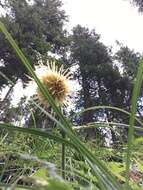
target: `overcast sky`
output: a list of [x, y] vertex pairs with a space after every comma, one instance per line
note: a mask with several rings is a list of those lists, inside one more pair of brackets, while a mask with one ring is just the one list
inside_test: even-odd
[[69, 22], [66, 26], [70, 29], [74, 26], [78, 24], [89, 27], [91, 29], [95, 28], [97, 33], [101, 34], [101, 38], [103, 42], [107, 45], [114, 46], [115, 49], [115, 40], [117, 40], [128, 46], [132, 49], [134, 49], [137, 51], [143, 52], [143, 13], [142, 15], [138, 13], [137, 8], [132, 6], [129, 2], [129, 0], [62, 0], [64, 4], [64, 8], [66, 11], [67, 15], [69, 15]]
[[[101, 39], [104, 43], [106, 45], [113, 46], [115, 50], [116, 49], [115, 42], [117, 40], [125, 45], [128, 45], [130, 49], [135, 49], [136, 51], [143, 52], [143, 14], [138, 13], [138, 12], [137, 8], [132, 6], [129, 2], [131, 0], [62, 0], [64, 5], [63, 6], [64, 10], [65, 8], [66, 13], [69, 17], [69, 22], [66, 27], [70, 30], [72, 27], [77, 25], [78, 24], [89, 27], [91, 29], [95, 29], [97, 33], [101, 35]], [[0, 13], [2, 13], [2, 9], [0, 9]]]

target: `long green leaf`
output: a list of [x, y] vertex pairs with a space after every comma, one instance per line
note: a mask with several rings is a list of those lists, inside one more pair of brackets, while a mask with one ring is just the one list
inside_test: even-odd
[[129, 189], [129, 178], [130, 162], [131, 154], [132, 150], [132, 146], [134, 137], [134, 130], [135, 116], [137, 109], [137, 102], [138, 98], [142, 83], [143, 77], [143, 60], [141, 60], [140, 65], [138, 69], [137, 75], [134, 81], [134, 85], [132, 97], [131, 102], [131, 113], [129, 122], [130, 128], [129, 126], [128, 139], [128, 147], [127, 151], [126, 168], [126, 189]]
[[[120, 126], [120, 127], [128, 129], [130, 125], [122, 123], [110, 122], [93, 122], [86, 125], [76, 126], [73, 127], [74, 130], [86, 129], [89, 128], [96, 128], [100, 127], [101, 128], [106, 128], [104, 127], [112, 129], [113, 126]], [[137, 130], [135, 131], [143, 132], [143, 128], [138, 126], [134, 126], [134, 128]]]
[[4, 123], [0, 123], [0, 128], [6, 129], [10, 131], [22, 132], [23, 133], [34, 135], [45, 138], [48, 138], [55, 141], [56, 142], [60, 143], [64, 143], [68, 146], [72, 147], [73, 149], [74, 145], [72, 143], [56, 135], [54, 135], [50, 133], [43, 131], [42, 131], [38, 129], [32, 128], [34, 129], [30, 128], [27, 128], [19, 127], [9, 124]]
[[[80, 115], [85, 112], [92, 110], [106, 109], [113, 110], [123, 113], [129, 116], [131, 116], [131, 113], [123, 109], [117, 107], [109, 106], [92, 106], [94, 107], [90, 107], [86, 109], [84, 109], [79, 112], [73, 114], [73, 116], [76, 115]], [[143, 125], [143, 124], [136, 116], [135, 119], [142, 127]]]

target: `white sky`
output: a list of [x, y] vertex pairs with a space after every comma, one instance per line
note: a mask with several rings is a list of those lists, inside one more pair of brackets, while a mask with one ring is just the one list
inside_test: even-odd
[[98, 34], [101, 34], [101, 38], [105, 45], [114, 46], [115, 49], [115, 40], [117, 40], [125, 45], [129, 45], [129, 48], [134, 49], [137, 51], [143, 52], [143, 13], [142, 15], [138, 13], [137, 8], [132, 6], [129, 2], [129, 0], [62, 0], [64, 4], [64, 6], [63, 6], [66, 11], [67, 15], [69, 15], [69, 22], [66, 26], [71, 29], [72, 27], [78, 25], [76, 24], [81, 24], [82, 26], [86, 26], [92, 29], [94, 28]]
[[[115, 42], [117, 40], [125, 45], [128, 45], [130, 49], [135, 49], [136, 51], [143, 52], [143, 14], [138, 13], [138, 12], [137, 8], [130, 4], [129, 0], [62, 0], [64, 5], [62, 6], [65, 10], [67, 15], [69, 15], [69, 21], [66, 26], [69, 30], [70, 29], [78, 24], [89, 27], [91, 29], [95, 29], [97, 33], [101, 35], [101, 39], [105, 45], [113, 46], [115, 51], [116, 47]], [[2, 9], [0, 9], [0, 13], [4, 13]]]

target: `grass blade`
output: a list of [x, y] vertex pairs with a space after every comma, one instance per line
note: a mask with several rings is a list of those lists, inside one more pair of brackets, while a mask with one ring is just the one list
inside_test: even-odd
[[[86, 109], [84, 109], [81, 111], [73, 114], [73, 117], [75, 115], [79, 115], [85, 112], [92, 110], [106, 109], [113, 110], [123, 113], [129, 116], [131, 116], [131, 113], [123, 109], [117, 107], [109, 106], [94, 106]], [[135, 115], [135, 119], [142, 127], [143, 125], [143, 124]]]
[[128, 147], [127, 151], [126, 166], [126, 189], [129, 189], [129, 176], [130, 164], [130, 160], [132, 148], [132, 145], [134, 137], [134, 130], [135, 116], [137, 109], [137, 101], [141, 87], [143, 78], [143, 60], [141, 60], [140, 65], [138, 69], [137, 75], [135, 79], [134, 84], [133, 92], [131, 102], [131, 113], [129, 122], [130, 128], [129, 126], [128, 139]]
[[13, 131], [20, 132], [33, 135], [41, 137], [50, 139], [55, 141], [56, 142], [60, 143], [64, 143], [68, 146], [69, 146], [73, 148], [75, 146], [72, 143], [56, 135], [54, 135], [50, 133], [43, 131], [33, 128], [34, 129], [30, 128], [29, 129], [27, 128], [19, 127], [9, 124], [4, 123], [0, 123], [0, 128], [6, 129], [10, 131]]

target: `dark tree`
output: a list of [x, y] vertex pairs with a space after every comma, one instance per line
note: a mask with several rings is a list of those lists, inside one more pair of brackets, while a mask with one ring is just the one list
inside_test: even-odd
[[120, 64], [120, 66], [123, 70], [123, 75], [127, 77], [131, 80], [133, 80], [137, 73], [138, 65], [139, 67], [139, 62], [142, 56], [139, 52], [135, 52], [134, 50], [129, 49], [129, 47], [125, 46], [122, 44], [118, 42], [117, 42], [120, 48], [117, 53], [116, 52], [115, 58]]
[[[121, 45], [123, 44], [118, 44], [120, 45], [120, 48], [118, 52], [116, 53], [115, 58], [120, 64], [121, 69], [122, 67], [122, 75], [127, 79], [128, 83], [128, 88], [126, 90], [126, 107], [129, 111], [130, 107], [130, 102], [134, 80], [136, 76], [138, 67], [139, 67], [140, 59], [141, 61], [142, 55], [140, 53], [136, 52], [135, 51], [130, 49], [126, 46]], [[143, 92], [141, 89], [140, 95], [138, 99], [137, 111], [140, 118], [142, 119], [143, 117], [142, 108], [143, 110], [142, 96], [143, 98]]]
[[138, 7], [140, 12], [143, 12], [143, 0], [131, 0], [129, 1]]
[[[72, 43], [71, 48], [71, 56], [72, 62], [77, 64], [79, 68], [76, 74], [79, 80], [79, 82], [82, 87], [80, 92], [80, 96], [78, 104], [78, 108], [82, 107], [85, 109], [93, 106], [100, 105], [106, 105], [115, 106], [123, 108], [126, 108], [126, 91], [128, 91], [129, 85], [127, 77], [121, 75], [117, 66], [113, 62], [113, 58], [112, 58], [110, 49], [103, 44], [100, 40], [100, 35], [96, 34], [94, 30], [90, 31], [86, 28], [82, 27], [78, 25], [78, 26], [73, 29]], [[100, 118], [106, 118], [110, 121], [113, 121], [114, 118], [119, 118], [122, 116], [115, 112], [110, 111], [106, 110], [101, 110], [95, 113], [95, 111], [89, 111], [84, 113], [82, 119], [82, 123], [86, 123], [94, 121]]]
[[[25, 0], [20, 1], [18, 0], [8, 0], [3, 2], [4, 4], [1, 3], [3, 7], [7, 11], [6, 15], [0, 17], [0, 20], [4, 23], [8, 30], [16, 41], [19, 46], [30, 61], [32, 66], [36, 63], [40, 55], [44, 56], [48, 56], [48, 52], [57, 53], [55, 54], [60, 54], [64, 53], [64, 48], [67, 44], [66, 32], [63, 28], [63, 25], [66, 20], [65, 12], [62, 9], [62, 4], [60, 0], [33, 0], [32, 4]], [[6, 40], [5, 40], [3, 35], [1, 33], [0, 38], [0, 61], [1, 59], [0, 71], [8, 77], [9, 79], [14, 80], [15, 78], [22, 79], [23, 82], [26, 78], [25, 74], [27, 74], [25, 68], [19, 61], [14, 52]], [[0, 74], [0, 89], [4, 84], [9, 83]]]

